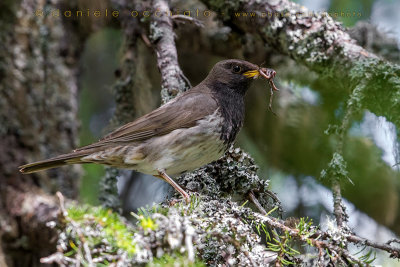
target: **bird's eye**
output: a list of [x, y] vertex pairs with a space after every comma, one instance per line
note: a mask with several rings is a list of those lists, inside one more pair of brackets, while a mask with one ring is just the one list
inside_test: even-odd
[[240, 66], [236, 65], [234, 67], [233, 65], [232, 71], [235, 73], [239, 73], [242, 69]]

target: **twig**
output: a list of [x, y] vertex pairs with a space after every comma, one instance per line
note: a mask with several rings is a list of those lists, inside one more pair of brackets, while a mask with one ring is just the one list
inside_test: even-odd
[[[335, 22], [327, 13], [319, 13], [311, 12], [304, 7], [289, 0], [272, 1], [246, 1], [234, 0], [230, 1], [230, 5], [220, 5], [218, 1], [206, 0], [200, 0], [204, 3], [211, 9], [222, 17], [226, 14], [232, 14], [235, 12], [250, 12], [257, 11], [254, 19], [232, 18], [225, 23], [235, 25], [238, 32], [242, 31], [251, 34], [259, 35], [264, 42], [277, 49], [282, 53], [288, 55], [294, 59], [299, 63], [308, 66], [319, 73], [326, 72], [326, 68], [330, 68], [334, 75], [343, 79], [350, 79], [349, 70], [360, 60], [368, 58], [377, 58], [377, 56], [356, 45], [354, 41], [339, 23]], [[316, 42], [316, 36], [320, 37], [320, 41]]]
[[195, 260], [195, 251], [193, 245], [193, 238], [195, 234], [195, 230], [192, 226], [188, 225], [186, 225], [185, 234], [185, 245], [187, 249], [188, 254], [188, 258], [190, 262], [194, 262]]
[[42, 257], [40, 260], [41, 263], [47, 264], [56, 263], [61, 266], [66, 266], [66, 263], [69, 262], [73, 264], [76, 264], [75, 260], [71, 258], [64, 256], [65, 255], [61, 252], [57, 252], [55, 253], [50, 255], [46, 257]]
[[284, 210], [283, 210], [281, 201], [280, 200], [276, 195], [275, 193], [269, 190], [266, 190], [264, 193], [266, 194], [275, 201], [276, 205], [277, 207], [278, 205], [278, 210], [277, 210], [279, 218], [283, 219], [282, 218], [283, 214]]
[[[296, 237], [305, 242], [307, 237], [316, 247], [326, 248], [340, 252], [347, 257], [352, 260], [355, 258], [349, 254], [346, 250], [338, 246], [332, 245], [327, 242], [318, 240], [316, 239], [327, 240], [332, 237], [327, 233], [322, 231], [316, 231], [312, 236], [308, 237], [301, 236], [298, 229], [286, 226], [284, 222], [275, 218], [265, 215], [259, 215], [254, 212], [254, 216], [255, 216], [267, 224], [274, 229], [279, 229], [288, 232], [292, 237]], [[387, 243], [381, 243], [372, 241], [358, 236], [353, 234], [345, 235], [346, 240], [350, 242], [355, 244], [364, 245], [385, 251], [389, 253], [391, 257], [396, 258], [400, 258], [400, 248], [395, 247], [390, 245], [390, 243], [399, 242], [400, 240], [394, 239], [389, 240]], [[259, 201], [255, 198], [254, 198], [255, 202]]]
[[153, 47], [150, 40], [149, 39], [146, 34], [142, 33], [140, 34], [142, 41], [143, 39], [144, 44], [149, 48], [152, 48]]
[[400, 259], [400, 248], [396, 247], [390, 245], [390, 243], [395, 242], [399, 242], [399, 240], [395, 239], [390, 240], [386, 243], [381, 243], [372, 241], [355, 235], [351, 235], [346, 237], [348, 241], [349, 241], [353, 243], [365, 245], [382, 250], [383, 250], [389, 253], [391, 257]]
[[60, 211], [61, 211], [63, 216], [66, 217], [68, 214], [67, 210], [65, 208], [65, 201], [64, 197], [61, 192], [57, 191], [56, 193], [56, 197], [57, 196], [59, 201]]
[[[336, 153], [342, 155], [343, 153], [344, 143], [345, 137], [350, 126], [351, 118], [357, 107], [357, 97], [353, 97], [359, 92], [363, 90], [366, 86], [365, 81], [363, 81], [355, 87], [347, 102], [347, 107], [345, 115], [342, 121], [338, 135], [338, 142], [336, 146]], [[345, 224], [347, 220], [347, 216], [342, 198], [341, 192], [340, 181], [340, 177], [333, 177], [332, 186], [334, 205], [334, 213], [338, 227], [341, 228], [346, 226]]]
[[336, 220], [337, 226], [341, 229], [344, 225], [345, 220], [346, 216], [345, 207], [342, 200], [340, 183], [338, 178], [334, 176], [332, 183], [333, 198], [334, 206], [334, 210], [333, 210]]
[[194, 24], [195, 25], [199, 27], [204, 27], [204, 23], [199, 20], [192, 17], [180, 14], [176, 14], [178, 15], [174, 15], [171, 17], [173, 20], [180, 21], [184, 22], [187, 21]]
[[[80, 228], [77, 224], [76, 222], [69, 218], [68, 220], [70, 224], [74, 227], [78, 235], [84, 250], [86, 258], [88, 262], [88, 266], [95, 266], [93, 262], [93, 259], [88, 245], [82, 232]], [[56, 192], [56, 196], [58, 197], [60, 206], [60, 209], [64, 218], [67, 218], [68, 214], [67, 210], [65, 208], [64, 197], [61, 192]], [[75, 264], [79, 264], [79, 261]], [[83, 256], [81, 255], [84, 258]]]
[[250, 199], [255, 205], [260, 212], [261, 214], [266, 215], [267, 215], [267, 213], [258, 200], [255, 196], [253, 192], [251, 190], [248, 194]]
[[400, 244], [400, 240], [395, 238], [391, 239], [385, 243], [388, 245], [390, 245], [392, 243], [396, 243]]
[[323, 249], [324, 248], [319, 247], [318, 250], [318, 266], [323, 267], [324, 267], [324, 254], [325, 256]]
[[286, 232], [291, 236], [301, 241], [305, 242], [309, 241], [315, 247], [319, 249], [321, 248], [329, 250], [335, 252], [339, 255], [343, 255], [346, 258], [361, 265], [362, 265], [361, 261], [356, 258], [349, 253], [348, 253], [346, 249], [340, 247], [332, 244], [326, 241], [318, 240], [316, 238], [305, 236], [300, 234], [298, 229], [289, 227], [282, 222], [274, 218], [265, 215], [261, 215], [254, 213], [253, 215], [258, 219], [264, 223], [275, 229], [279, 229]]

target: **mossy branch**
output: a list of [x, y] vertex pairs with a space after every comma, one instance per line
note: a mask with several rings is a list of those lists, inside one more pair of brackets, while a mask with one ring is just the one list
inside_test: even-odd
[[[312, 12], [301, 6], [288, 0], [276, 1], [231, 1], [225, 5], [224, 1], [212, 0], [201, 0], [217, 14], [222, 21], [226, 22], [228, 26], [235, 25], [234, 30], [240, 33], [252, 34], [258, 36], [267, 44], [283, 54], [292, 57], [296, 62], [306, 66], [322, 76], [328, 76], [335, 79], [349, 89], [350, 94], [359, 82], [368, 85], [359, 93], [361, 108], [366, 108], [378, 115], [384, 116], [400, 127], [400, 77], [400, 66], [381, 59], [377, 56], [358, 45], [349, 35], [340, 23], [336, 21], [325, 12]], [[235, 16], [239, 13], [255, 13], [254, 17]]]

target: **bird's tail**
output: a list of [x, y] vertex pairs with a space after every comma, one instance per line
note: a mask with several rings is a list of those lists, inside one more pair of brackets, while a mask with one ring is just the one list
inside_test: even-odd
[[82, 161], [81, 162], [81, 158], [88, 155], [90, 153], [79, 153], [74, 152], [66, 154], [65, 154], [52, 158], [45, 160], [27, 164], [25, 165], [19, 166], [19, 171], [22, 173], [27, 174], [36, 172], [48, 169], [59, 167], [66, 165], [82, 163], [86, 163]]

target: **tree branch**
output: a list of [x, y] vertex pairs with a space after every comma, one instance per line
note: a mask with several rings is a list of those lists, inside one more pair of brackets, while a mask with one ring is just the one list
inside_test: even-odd
[[[343, 248], [339, 246], [333, 244], [327, 240], [331, 238], [329, 233], [318, 230], [316, 230], [312, 236], [302, 235], [298, 229], [287, 226], [285, 222], [273, 217], [266, 215], [261, 215], [254, 212], [254, 216], [258, 219], [264, 222], [271, 227], [275, 229], [279, 229], [283, 231], [288, 232], [290, 236], [294, 237], [304, 242], [308, 240], [316, 247], [326, 248], [332, 251], [336, 251], [338, 254], [342, 254], [353, 261], [358, 262], [359, 260], [355, 258]], [[397, 248], [384, 243], [374, 242], [364, 238], [351, 234], [345, 236], [346, 240], [352, 243], [359, 245], [363, 245], [368, 246], [382, 250], [390, 253], [390, 256], [394, 258], [400, 258], [400, 248]]]
[[161, 16], [152, 16], [152, 20], [150, 25], [151, 39], [155, 47], [157, 58], [157, 63], [161, 76], [161, 84], [162, 90], [161, 92], [162, 102], [165, 103], [180, 93], [185, 91], [191, 87], [190, 83], [183, 73], [179, 66], [177, 52], [174, 39], [175, 35], [171, 18], [168, 14], [171, 14], [167, 1], [161, 0], [153, 0], [152, 5], [156, 11]]
[[[319, 74], [337, 78], [337, 81], [345, 85], [356, 84], [364, 80], [369, 86], [362, 92], [362, 108], [366, 108], [378, 115], [384, 116], [400, 127], [400, 103], [397, 99], [400, 91], [400, 67], [382, 60], [374, 54], [357, 45], [341, 25], [325, 13], [312, 13], [305, 8], [288, 0], [270, 1], [231, 1], [229, 5], [221, 4], [221, 1], [201, 0], [207, 5], [223, 20], [227, 21], [227, 25], [234, 25], [234, 30], [242, 33], [251, 33], [258, 36], [281, 53], [289, 56], [299, 63], [303, 64]], [[235, 16], [240, 12], [255, 13], [254, 17]]]
[[[377, 58], [374, 54], [370, 53], [356, 44], [344, 30], [340, 23], [335, 21], [327, 13], [313, 13], [301, 6], [288, 0], [270, 1], [232, 1], [232, 5], [220, 5], [218, 1], [201, 0], [218, 14], [224, 14], [222, 19], [233, 21], [234, 25], [245, 32], [257, 34], [266, 42], [282, 53], [288, 55], [300, 63], [303, 63], [311, 69], [318, 72], [325, 72], [326, 67], [336, 75], [343, 77], [348, 75], [347, 71], [352, 68], [355, 60], [361, 60], [369, 58]], [[255, 16], [251, 18], [233, 15], [241, 12], [254, 12]]]
[[[298, 229], [289, 227], [282, 221], [276, 218], [270, 217], [268, 215], [252, 192], [250, 192], [249, 195], [250, 199], [256, 206], [264, 217], [262, 217], [267, 224], [275, 229], [279, 229], [288, 232], [291, 236], [299, 238], [302, 241], [307, 241], [309, 238], [313, 245], [319, 248], [326, 248], [344, 253], [350, 259], [354, 260], [354, 257], [350, 255], [347, 251], [345, 253], [343, 248], [339, 247], [317, 240], [318, 239], [326, 240], [331, 238], [331, 234], [319, 230], [315, 230], [313, 235], [306, 237], [301, 235]], [[344, 236], [346, 240], [355, 244], [368, 246], [382, 250], [390, 253], [390, 256], [394, 258], [400, 258], [400, 249], [390, 245], [390, 243], [399, 241], [396, 239], [390, 240], [386, 243], [374, 242], [364, 238], [358, 236], [353, 234], [345, 234]], [[338, 223], [337, 223], [339, 231], [343, 225]], [[255, 217], [260, 217], [260, 214]], [[341, 197], [340, 200], [341, 203]]]
[[364, 245], [379, 249], [387, 252], [390, 253], [390, 257], [395, 258], [400, 258], [400, 248], [397, 248], [387, 243], [382, 243], [376, 242], [360, 237], [356, 235], [349, 235], [348, 237], [347, 235], [347, 240], [353, 243], [361, 245]]

